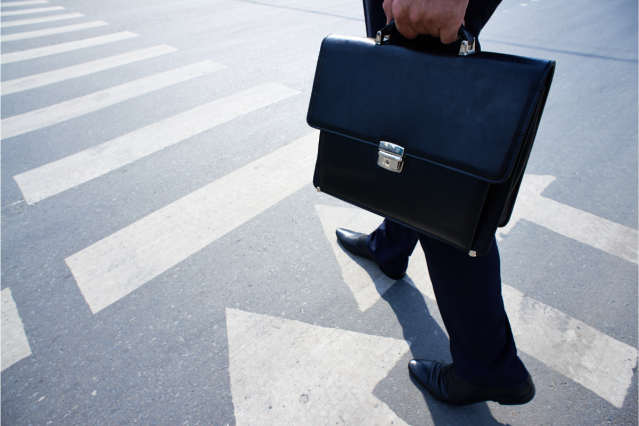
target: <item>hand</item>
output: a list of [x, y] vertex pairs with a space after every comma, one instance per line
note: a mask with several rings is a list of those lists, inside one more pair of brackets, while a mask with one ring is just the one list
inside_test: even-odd
[[441, 39], [442, 43], [449, 44], [457, 40], [458, 31], [463, 22], [464, 17], [469, 0], [384, 0], [383, 6], [387, 19], [387, 23], [394, 19], [399, 32], [407, 38], [412, 39], [421, 34], [428, 34]]

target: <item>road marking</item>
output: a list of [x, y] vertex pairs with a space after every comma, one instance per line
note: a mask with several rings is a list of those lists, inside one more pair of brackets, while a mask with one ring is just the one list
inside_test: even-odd
[[43, 8], [38, 8], [19, 10], [10, 11], [4, 12], [0, 12], [0, 16], [4, 17], [7, 16], [13, 16], [29, 14], [38, 13], [43, 13], [61, 10], [64, 10], [65, 8], [61, 6], [57, 6], [53, 7]]
[[27, 1], [14, 1], [4, 2], [0, 4], [1, 7], [22, 6], [31, 6], [35, 4], [41, 4], [50, 3], [46, 0], [29, 0]]
[[3, 7], [23, 6], [28, 5], [46, 4], [49, 2], [46, 0], [30, 0], [26, 1], [6, 2], [1, 3], [0, 6]]
[[362, 214], [363, 210], [351, 208], [337, 208], [329, 206], [317, 205], [315, 207], [321, 222], [326, 237], [332, 247], [341, 270], [344, 281], [350, 289], [354, 296], [360, 311], [364, 312], [377, 302], [381, 296], [396, 282], [382, 273], [376, 265], [370, 260], [353, 255], [341, 248], [337, 241], [335, 230], [339, 228], [345, 228], [368, 234], [376, 229], [384, 218], [370, 213]]
[[119, 32], [117, 33], [96, 37], [70, 42], [57, 44], [49, 46], [27, 50], [4, 54], [0, 55], [1, 64], [15, 63], [16, 62], [44, 57], [56, 54], [68, 52], [127, 39], [138, 36], [131, 32]]
[[518, 349], [537, 359], [553, 369], [589, 389], [618, 408], [622, 407], [633, 377], [633, 370], [637, 364], [637, 349], [614, 339], [578, 320], [570, 317], [562, 312], [525, 295], [512, 287], [503, 285], [503, 297]]
[[311, 181], [316, 154], [318, 135], [313, 133], [275, 151], [211, 183], [67, 258], [66, 262], [93, 313], [98, 312], [223, 236], [298, 190]]
[[[513, 287], [502, 284], [502, 294], [518, 349], [537, 359], [553, 369], [587, 388], [617, 407], [621, 408], [633, 377], [633, 370], [637, 363], [637, 350], [631, 346], [616, 340], [580, 321], [521, 293]], [[360, 209], [325, 206], [315, 206], [329, 241], [335, 240], [335, 227], [344, 227], [361, 232], [370, 233], [382, 221], [379, 217]], [[381, 273], [373, 262], [361, 259], [353, 260], [336, 244], [331, 243], [345, 280], [361, 279], [362, 283], [346, 282], [349, 288], [365, 293], [361, 288], [368, 287], [368, 299], [360, 306], [369, 307], [373, 305], [372, 293], [375, 289], [391, 287], [384, 280], [382, 285], [373, 282]], [[405, 280], [419, 290], [427, 298], [435, 300], [434, 294], [423, 252], [419, 243], [411, 257]], [[357, 268], [364, 269], [358, 275], [348, 270]], [[377, 299], [383, 294], [379, 292]]]
[[238, 117], [282, 100], [298, 92], [274, 83], [268, 83], [215, 101], [214, 101], [94, 147], [16, 176], [14, 176], [29, 205], [76, 186], [172, 145]]
[[90, 22], [74, 25], [53, 28], [42, 30], [3, 35], [0, 37], [0, 41], [4, 42], [35, 38], [39, 37], [71, 32], [86, 29], [109, 25], [105, 22], [99, 21]]
[[497, 236], [499, 240], [512, 229], [520, 219], [525, 219], [572, 239], [599, 249], [633, 263], [638, 263], [638, 234], [637, 230], [630, 228], [544, 197], [540, 194], [557, 178], [551, 176], [525, 175], [510, 222], [506, 227], [498, 229]]
[[0, 28], [4, 28], [18, 26], [36, 24], [68, 19], [83, 17], [84, 15], [78, 13], [70, 13], [72, 14], [67, 14], [51, 16], [41, 18], [37, 18], [21, 20], [9, 21], [0, 23]]
[[177, 51], [178, 49], [165, 45], [160, 45], [152, 47], [77, 65], [44, 73], [6, 81], [1, 84], [2, 95], [10, 94], [72, 79], [124, 65], [151, 58]]
[[405, 422], [396, 415], [388, 406], [373, 395], [374, 388], [410, 349], [410, 342], [338, 329], [320, 327], [298, 321], [245, 312], [226, 308], [230, 383], [237, 426], [258, 425], [384, 425], [407, 426]]
[[1, 331], [2, 335], [1, 342], [1, 370], [3, 371], [22, 359], [31, 355], [31, 350], [23, 326], [21, 319], [9, 288], [5, 288], [1, 293], [1, 316], [2, 322]]
[[2, 139], [8, 138], [46, 127], [55, 124], [131, 99], [141, 95], [204, 75], [224, 68], [224, 66], [211, 61], [205, 61], [164, 72], [107, 89], [47, 107], [1, 120], [2, 130]]

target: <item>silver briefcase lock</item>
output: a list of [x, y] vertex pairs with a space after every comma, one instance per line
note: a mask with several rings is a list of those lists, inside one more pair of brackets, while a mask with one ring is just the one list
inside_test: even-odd
[[398, 145], [389, 142], [381, 141], [379, 145], [379, 148], [377, 164], [382, 167], [390, 171], [398, 173], [402, 171], [404, 163], [404, 148]]

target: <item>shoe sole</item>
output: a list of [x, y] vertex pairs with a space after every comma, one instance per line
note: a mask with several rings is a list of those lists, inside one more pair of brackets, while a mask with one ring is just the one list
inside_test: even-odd
[[501, 405], [520, 405], [525, 404], [531, 401], [534, 397], [536, 393], [536, 389], [533, 387], [530, 392], [526, 395], [522, 397], [518, 398], [514, 400], [505, 401], [503, 400], [496, 400], [495, 402], [499, 403]]

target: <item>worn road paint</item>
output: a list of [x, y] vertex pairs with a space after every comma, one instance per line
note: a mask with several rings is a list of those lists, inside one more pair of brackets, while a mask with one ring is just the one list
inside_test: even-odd
[[303, 187], [311, 181], [316, 153], [318, 134], [313, 132], [211, 183], [67, 258], [66, 262], [72, 272], [81, 291], [93, 313], [98, 312], [251, 219]]
[[72, 13], [70, 14], [58, 15], [40, 18], [34, 18], [30, 19], [9, 21], [0, 23], [0, 28], [14, 27], [17, 26], [37, 24], [41, 23], [52, 22], [62, 20], [83, 17], [84, 15], [77, 13]]
[[34, 59], [72, 51], [123, 40], [138, 36], [137, 34], [127, 31], [70, 42], [56, 44], [48, 46], [10, 53], [0, 55], [0, 60], [2, 64], [7, 64], [21, 61]]
[[243, 115], [280, 101], [294, 95], [299, 92], [276, 83], [267, 83], [257, 87], [214, 101], [86, 150], [14, 177], [20, 188], [28, 204], [32, 204], [81, 184], [160, 150]]
[[87, 95], [54, 105], [12, 117], [6, 118], [1, 121], [2, 127], [2, 140], [66, 121], [139, 96], [211, 73], [225, 67], [212, 61], [204, 61], [195, 64], [167, 71]]
[[3, 96], [10, 94], [41, 87], [52, 84], [83, 76], [148, 59], [177, 51], [178, 49], [165, 45], [161, 45], [122, 54], [72, 66], [43, 73], [6, 81], [2, 82], [1, 88]]
[[1, 317], [2, 321], [1, 330], [1, 370], [3, 371], [19, 361], [31, 355], [31, 350], [23, 326], [21, 319], [9, 288], [5, 288], [1, 293]]
[[638, 231], [633, 229], [544, 197], [540, 194], [557, 178], [552, 176], [534, 175], [525, 175], [510, 222], [506, 227], [498, 229], [497, 234], [498, 239], [509, 232], [521, 218], [549, 229], [564, 236], [599, 249], [633, 263], [638, 263]]
[[[501, 284], [504, 301], [518, 349], [537, 359], [553, 369], [589, 389], [615, 406], [621, 408], [633, 377], [633, 370], [637, 363], [637, 349], [614, 339], [578, 320], [523, 294], [511, 286]], [[369, 233], [382, 221], [376, 216], [363, 210], [347, 207], [315, 206], [322, 222], [332, 227], [324, 231], [330, 241], [336, 239], [334, 232], [336, 227], [344, 227], [357, 231]], [[363, 287], [374, 288], [369, 277], [380, 273], [379, 268], [372, 262], [360, 259], [356, 262], [343, 254], [343, 249], [336, 244], [332, 244], [344, 277], [363, 279], [363, 284], [347, 283], [350, 289]], [[435, 300], [426, 262], [419, 243], [410, 259], [406, 281], [421, 291], [425, 297]], [[363, 272], [356, 274], [348, 269], [363, 268]], [[376, 302], [369, 298], [365, 304], [371, 306]]]
[[[0, 38], [0, 42], [5, 42], [28, 39], [71, 32], [108, 25], [106, 22], [98, 21], [60, 27], [56, 27], [48, 29], [34, 31], [3, 35]], [[2, 82], [3, 86], [6, 82]]]
[[18, 10], [4, 12], [0, 12], [0, 16], [4, 17], [9, 16], [13, 16], [30, 14], [37, 13], [43, 13], [61, 10], [65, 10], [65, 8], [61, 6], [54, 6], [56, 7], [40, 8], [34, 8], [30, 9]]
[[411, 344], [406, 341], [311, 325], [298, 321], [245, 312], [226, 308], [226, 315], [229, 357], [229, 373], [237, 426], [324, 425], [365, 425], [369, 426], [406, 425], [388, 406], [373, 395], [374, 388], [409, 350]]

